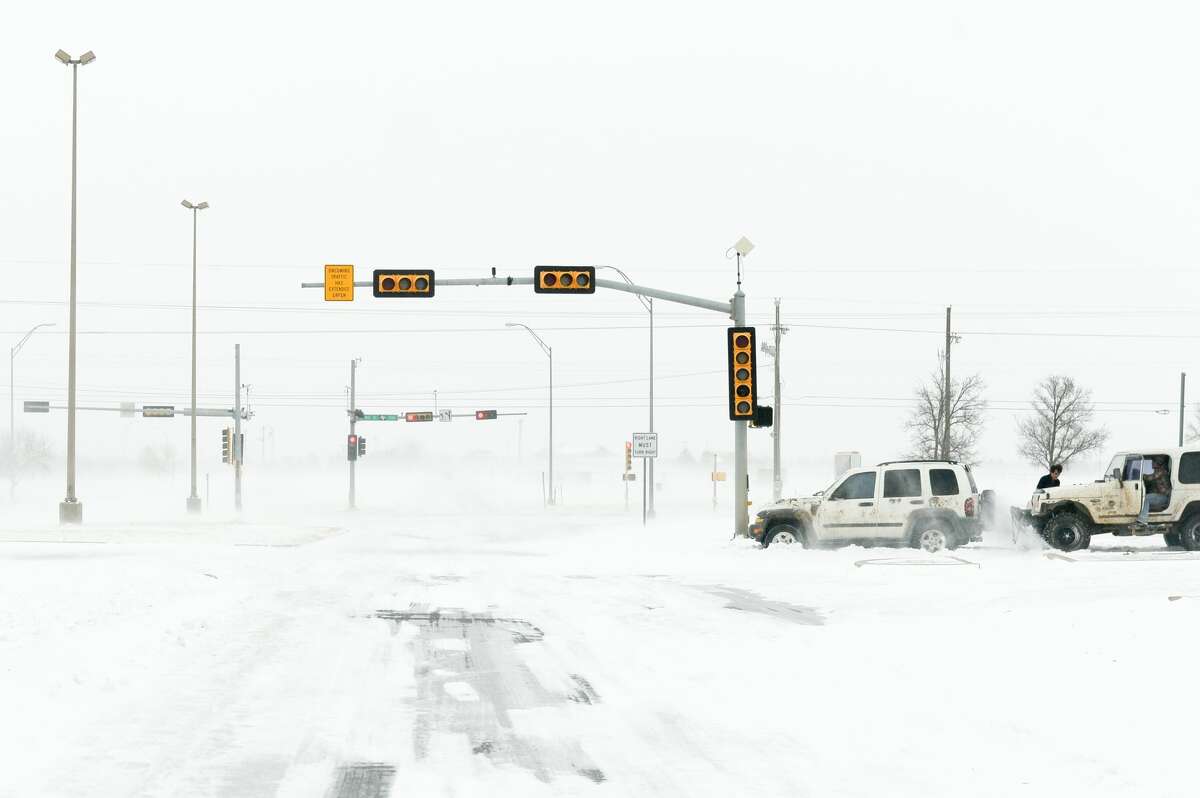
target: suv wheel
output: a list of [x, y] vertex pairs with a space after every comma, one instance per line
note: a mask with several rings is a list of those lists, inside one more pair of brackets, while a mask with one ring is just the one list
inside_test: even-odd
[[948, 531], [944, 524], [928, 523], [919, 527], [914, 531], [912, 539], [912, 546], [930, 553], [936, 553], [957, 547], [957, 539], [953, 532]]
[[1086, 549], [1090, 546], [1090, 526], [1087, 521], [1074, 512], [1065, 512], [1053, 516], [1047, 523], [1044, 529], [1044, 537], [1050, 545], [1057, 549], [1068, 552]]
[[764, 548], [774, 545], [788, 546], [800, 542], [801, 538], [799, 531], [793, 526], [786, 524], [778, 524], [770, 529], [764, 542]]
[[1186, 550], [1193, 551], [1200, 550], [1200, 514], [1196, 514], [1189, 517], [1180, 525], [1178, 534], [1179, 542]]

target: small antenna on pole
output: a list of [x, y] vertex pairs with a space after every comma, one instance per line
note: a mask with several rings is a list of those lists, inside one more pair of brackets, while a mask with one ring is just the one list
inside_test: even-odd
[[742, 281], [741, 268], [741, 263], [742, 257], [746, 256], [754, 249], [755, 245], [747, 238], [743, 236], [732, 247], [736, 254], [737, 270], [737, 284], [740, 291]]

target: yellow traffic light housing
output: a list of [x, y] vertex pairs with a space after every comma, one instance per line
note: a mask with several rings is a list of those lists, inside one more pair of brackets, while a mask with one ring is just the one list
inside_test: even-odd
[[589, 266], [579, 266], [573, 267], [561, 266], [535, 266], [534, 289], [536, 293], [573, 294], [595, 294], [595, 267]]
[[425, 269], [393, 270], [373, 270], [373, 296], [378, 297], [409, 297], [426, 298], [434, 296], [435, 283], [433, 270]]
[[731, 420], [754, 420], [756, 416], [755, 408], [757, 403], [755, 343], [755, 327], [732, 327], [727, 330], [728, 357], [729, 416]]

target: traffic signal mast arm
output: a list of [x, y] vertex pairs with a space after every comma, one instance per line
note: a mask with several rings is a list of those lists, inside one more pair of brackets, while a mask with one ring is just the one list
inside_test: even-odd
[[[596, 278], [595, 283], [596, 287], [609, 289], [700, 308], [726, 314], [733, 320], [735, 314], [734, 301], [715, 301], [683, 294], [618, 281]], [[504, 286], [523, 285], [534, 286], [534, 279], [527, 277], [486, 277], [482, 278], [435, 278], [436, 287], [459, 286]], [[324, 288], [324, 282], [303, 282], [301, 288]], [[370, 281], [355, 281], [355, 287], [372, 288], [374, 284]], [[744, 319], [740, 322], [734, 318], [735, 324], [744, 324]]]

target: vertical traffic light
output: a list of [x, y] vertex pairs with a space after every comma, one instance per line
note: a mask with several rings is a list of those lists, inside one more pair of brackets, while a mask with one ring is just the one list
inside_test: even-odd
[[562, 267], [556, 266], [535, 266], [534, 289], [536, 293], [542, 293], [595, 294], [595, 267], [591, 266]]
[[222, 429], [221, 437], [222, 443], [221, 442], [222, 460], [223, 463], [232, 463], [233, 459], [232, 446], [233, 430], [229, 427]]
[[365, 456], [367, 447], [367, 439], [363, 436], [359, 436], [358, 441], [357, 449], [359, 458]]
[[349, 434], [347, 440], [347, 457], [348, 461], [354, 461], [358, 459], [359, 451], [359, 436], [355, 434]]
[[755, 327], [732, 327], [727, 329], [728, 353], [728, 370], [729, 416], [731, 420], [753, 420], [755, 416], [755, 408], [757, 400], [755, 351]]
[[625, 442], [624, 469], [627, 474], [632, 470], [632, 443], [628, 441]]

